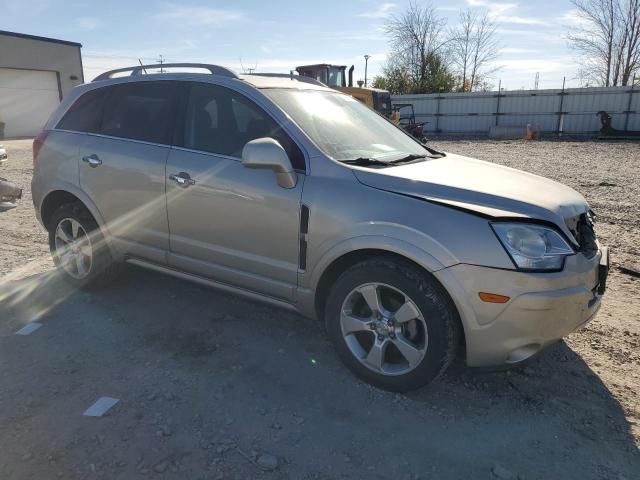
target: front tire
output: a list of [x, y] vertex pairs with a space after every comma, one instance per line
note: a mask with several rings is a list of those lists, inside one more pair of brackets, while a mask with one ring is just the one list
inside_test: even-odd
[[383, 257], [362, 262], [351, 267], [338, 278], [328, 296], [325, 317], [328, 333], [340, 357], [350, 370], [363, 380], [382, 389], [397, 392], [403, 392], [416, 389], [434, 380], [441, 375], [455, 358], [460, 331], [457, 311], [447, 293], [434, 278], [411, 263], [390, 257]]
[[118, 272], [118, 264], [114, 262], [99, 227], [91, 214], [82, 205], [75, 203], [62, 204], [55, 210], [49, 222], [49, 246], [55, 265], [62, 275], [63, 279], [77, 288], [81, 288], [102, 286], [114, 279]]

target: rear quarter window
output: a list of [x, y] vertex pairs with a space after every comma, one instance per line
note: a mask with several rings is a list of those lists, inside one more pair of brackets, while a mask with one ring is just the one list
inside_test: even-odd
[[104, 102], [106, 93], [104, 89], [100, 88], [82, 94], [73, 104], [58, 123], [56, 128], [60, 129], [80, 132], [99, 133], [101, 124]]
[[112, 136], [163, 144], [170, 144], [172, 137], [172, 127], [175, 114], [173, 106], [176, 86], [174, 82], [137, 82], [113, 86], [109, 88], [110, 92], [104, 107], [104, 111], [101, 129], [102, 134]]

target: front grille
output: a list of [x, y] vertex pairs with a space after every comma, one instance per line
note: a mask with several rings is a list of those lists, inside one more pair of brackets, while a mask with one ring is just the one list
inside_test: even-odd
[[580, 214], [575, 225], [575, 229], [571, 229], [580, 247], [579, 251], [583, 253], [587, 258], [592, 258], [598, 251], [598, 245], [596, 239], [596, 235], [594, 227], [593, 217], [591, 213]]

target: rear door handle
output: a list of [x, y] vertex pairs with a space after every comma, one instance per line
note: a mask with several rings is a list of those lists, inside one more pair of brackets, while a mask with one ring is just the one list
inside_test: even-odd
[[174, 181], [180, 186], [185, 188], [192, 185], [195, 185], [195, 180], [191, 178], [189, 174], [185, 172], [181, 172], [177, 174], [170, 174], [169, 179]]
[[99, 157], [95, 154], [93, 154], [86, 156], [82, 157], [82, 160], [86, 163], [93, 168], [94, 168], [102, 164], [102, 162]]

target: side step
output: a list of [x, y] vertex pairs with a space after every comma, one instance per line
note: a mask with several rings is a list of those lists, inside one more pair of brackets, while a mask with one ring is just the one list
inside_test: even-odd
[[229, 293], [247, 298], [252, 300], [299, 313], [295, 305], [272, 297], [233, 286], [193, 274], [181, 272], [177, 270], [135, 258], [127, 258], [124, 262], [134, 265], [169, 275]]

